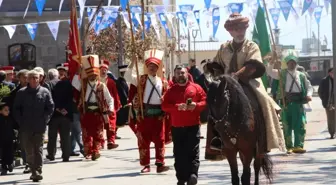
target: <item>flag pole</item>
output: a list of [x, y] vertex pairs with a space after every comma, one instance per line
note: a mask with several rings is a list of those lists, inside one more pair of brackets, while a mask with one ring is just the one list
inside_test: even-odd
[[[138, 58], [135, 54], [135, 40], [133, 30], [133, 25], [131, 21], [130, 25], [131, 39], [131, 44], [132, 60], [136, 60], [131, 62], [135, 62], [136, 69], [137, 83], [137, 92], [139, 97], [140, 103], [141, 118], [145, 117], [144, 116], [143, 111], [143, 103], [142, 90], [140, 82], [139, 70], [138, 63]], [[133, 20], [131, 18], [130, 8], [130, 4], [128, 1], [127, 8], [127, 9], [129, 20]]]
[[[76, 1], [74, 0], [72, 0], [71, 7], [71, 12], [70, 23], [73, 24], [69, 26], [73, 28], [75, 27], [73, 25], [75, 24], [76, 31], [72, 29], [71, 29], [73, 33], [71, 34], [75, 35], [75, 41], [74, 39], [76, 46], [77, 61], [80, 65], [81, 64], [82, 52], [80, 45], [80, 38], [77, 21], [77, 16]], [[83, 78], [80, 78], [81, 84], [81, 96], [82, 102], [83, 112], [85, 112], [85, 98], [84, 89]], [[81, 68], [81, 65], [78, 66]]]
[[[271, 38], [272, 42], [272, 46], [273, 50], [272, 55], [272, 60], [277, 60], [278, 58], [276, 51], [275, 40], [274, 34], [273, 34], [270, 20], [269, 15], [267, 9], [266, 0], [262, 0], [263, 2], [264, 8], [265, 14], [266, 12], [266, 17], [267, 21], [270, 31]], [[278, 70], [279, 81], [280, 89], [280, 94], [282, 101], [284, 107], [286, 107], [286, 104], [284, 95], [283, 82], [281, 76], [281, 65], [278, 66], [280, 66]]]

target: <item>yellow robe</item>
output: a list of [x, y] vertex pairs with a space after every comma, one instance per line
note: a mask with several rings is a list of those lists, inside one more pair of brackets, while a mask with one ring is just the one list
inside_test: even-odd
[[[285, 145], [283, 133], [282, 129], [281, 129], [279, 120], [275, 110], [279, 110], [281, 109], [268, 94], [260, 78], [256, 78], [258, 79], [253, 79], [249, 82], [257, 96], [259, 102], [261, 106], [263, 113], [267, 131], [267, 148], [270, 152], [272, 148], [273, 149], [280, 149], [281, 151], [285, 151]], [[261, 55], [260, 50], [257, 44], [249, 40], [245, 40], [243, 44], [242, 48], [237, 54], [237, 61], [238, 69], [242, 68], [244, 63], [249, 60], [252, 59], [259, 61], [262, 63], [262, 59]], [[228, 41], [228, 42], [222, 45], [213, 61], [218, 63], [225, 68], [225, 73], [227, 73], [230, 67], [230, 63], [234, 53], [231, 45], [232, 41]]]

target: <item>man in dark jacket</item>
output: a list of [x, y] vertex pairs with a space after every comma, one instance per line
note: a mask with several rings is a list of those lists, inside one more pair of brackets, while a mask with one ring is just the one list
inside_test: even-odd
[[325, 108], [327, 116], [328, 128], [329, 134], [330, 132], [331, 139], [334, 139], [336, 128], [335, 120], [334, 93], [333, 88], [334, 84], [333, 79], [334, 77], [333, 72], [333, 68], [330, 68], [328, 71], [328, 76], [325, 77], [320, 83], [318, 91], [319, 97], [321, 98], [323, 107]]
[[57, 136], [59, 131], [61, 141], [61, 145], [63, 162], [69, 162], [70, 152], [71, 154], [70, 139], [71, 123], [73, 119], [72, 103], [73, 99], [72, 94], [72, 86], [70, 80], [59, 80], [59, 72], [55, 69], [50, 69], [48, 72], [49, 79], [52, 79], [49, 82], [51, 88], [51, 92], [53, 100], [55, 104], [55, 111], [51, 120], [49, 124], [48, 133], [48, 137], [49, 139], [47, 147], [48, 155], [46, 156], [50, 161], [54, 161], [56, 152]]
[[[128, 85], [125, 79], [124, 78], [125, 71], [127, 70], [128, 65], [122, 65], [124, 66], [119, 66], [120, 76], [117, 80], [116, 83], [118, 91], [120, 102], [122, 106], [117, 113], [117, 128], [120, 127], [124, 126], [127, 124], [129, 115], [129, 107], [127, 106], [128, 94], [129, 90]], [[116, 139], [120, 139], [121, 138], [117, 135]], [[116, 131], [117, 133], [117, 130]]]
[[190, 75], [191, 74], [193, 78], [193, 80], [195, 83], [200, 76], [201, 76], [201, 72], [200, 71], [196, 66], [196, 60], [194, 59], [190, 59], [189, 62], [189, 67], [190, 67], [188, 71]]
[[[206, 64], [207, 64], [207, 60], [203, 60], [201, 63], [201, 65], [203, 68], [203, 73], [196, 81], [197, 84], [201, 86], [205, 93], [209, 92], [208, 91], [208, 87], [210, 83], [210, 76], [207, 69]], [[207, 122], [208, 114], [208, 109], [207, 107], [201, 112], [200, 119], [201, 123], [205, 123]]]
[[19, 124], [22, 135], [23, 144], [26, 152], [27, 161], [32, 172], [31, 179], [35, 182], [39, 181], [43, 179], [42, 175], [43, 155], [43, 142], [46, 126], [50, 119], [54, 110], [54, 103], [50, 92], [39, 84], [39, 74], [36, 70], [32, 70], [28, 72], [28, 86], [23, 88], [18, 91], [14, 102], [13, 113], [17, 123]]

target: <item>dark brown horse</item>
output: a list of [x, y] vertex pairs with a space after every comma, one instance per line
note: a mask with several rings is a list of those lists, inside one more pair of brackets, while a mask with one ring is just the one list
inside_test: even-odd
[[241, 177], [242, 185], [250, 185], [251, 171], [250, 166], [253, 159], [254, 159], [255, 185], [259, 185], [259, 174], [261, 167], [265, 175], [269, 182], [272, 182], [273, 171], [270, 156], [258, 150], [258, 140], [259, 135], [257, 122], [255, 121], [250, 100], [245, 94], [244, 90], [241, 84], [232, 77], [223, 75], [219, 77], [210, 84], [207, 97], [207, 101], [209, 109], [209, 120], [208, 124], [213, 124], [216, 131], [221, 139], [223, 144], [222, 149], [223, 155], [226, 156], [230, 166], [231, 172], [231, 180], [233, 185], [239, 185], [240, 183], [238, 173], [237, 154], [238, 152], [243, 166], [243, 173]]

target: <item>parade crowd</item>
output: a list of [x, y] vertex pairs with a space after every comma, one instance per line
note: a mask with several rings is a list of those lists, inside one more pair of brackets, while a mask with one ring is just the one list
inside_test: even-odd
[[[118, 128], [127, 125], [131, 128], [137, 139], [141, 169], [141, 173], [151, 173], [150, 156], [150, 144], [154, 142], [156, 173], [162, 173], [171, 169], [165, 164], [165, 145], [173, 142], [174, 146], [175, 169], [178, 185], [197, 185], [200, 162], [200, 124], [208, 122], [206, 137], [206, 159], [217, 161], [226, 159], [222, 149], [230, 144], [224, 142], [225, 137], [218, 128], [218, 123], [208, 120], [207, 96], [209, 85], [215, 76], [226, 74], [232, 75], [242, 86], [245, 93], [249, 97], [255, 120], [256, 132], [260, 133], [258, 137], [258, 149], [260, 154], [265, 154], [274, 149], [279, 149], [289, 154], [296, 153], [301, 154], [306, 152], [304, 147], [306, 116], [303, 105], [312, 100], [313, 89], [305, 74], [297, 70], [299, 56], [292, 50], [285, 51], [280, 62], [287, 64], [285, 69], [276, 69], [274, 60], [269, 60], [268, 64], [264, 65], [258, 45], [244, 37], [249, 24], [248, 18], [235, 13], [226, 21], [225, 27], [234, 39], [222, 45], [214, 60], [204, 60], [200, 63], [203, 73], [197, 68], [195, 59], [190, 59], [188, 68], [181, 65], [175, 65], [173, 79], [165, 79], [163, 62], [164, 52], [154, 48], [144, 52], [144, 73], [138, 76], [133, 73], [134, 61], [127, 65], [119, 67], [118, 79], [109, 71], [110, 61], [102, 60], [97, 55], [91, 54], [82, 57], [80, 69], [73, 77], [68, 74], [69, 64], [63, 63], [45, 72], [40, 66], [30, 70], [22, 69], [15, 74], [12, 65], [0, 68], [0, 94], [1, 98], [0, 113], [0, 125], [1, 175], [5, 175], [13, 170], [13, 161], [18, 150], [25, 166], [24, 173], [31, 173], [30, 179], [36, 182], [42, 180], [43, 150], [45, 135], [48, 135], [46, 159], [54, 161], [57, 149], [57, 138], [59, 134], [63, 162], [68, 162], [70, 157], [82, 155], [89, 160], [98, 160], [102, 149], [114, 150], [119, 146], [116, 141]], [[334, 138], [335, 131], [334, 120], [332, 69], [330, 69], [329, 74], [321, 83], [319, 94], [327, 113], [331, 138]], [[277, 85], [274, 97], [269, 96], [259, 78], [266, 73], [275, 80], [282, 80], [283, 87]], [[77, 143], [80, 150], [75, 152]], [[236, 73], [244, 68], [244, 72]], [[294, 130], [294, 144], [292, 137]], [[281, 117], [281, 128], [279, 116]]]

